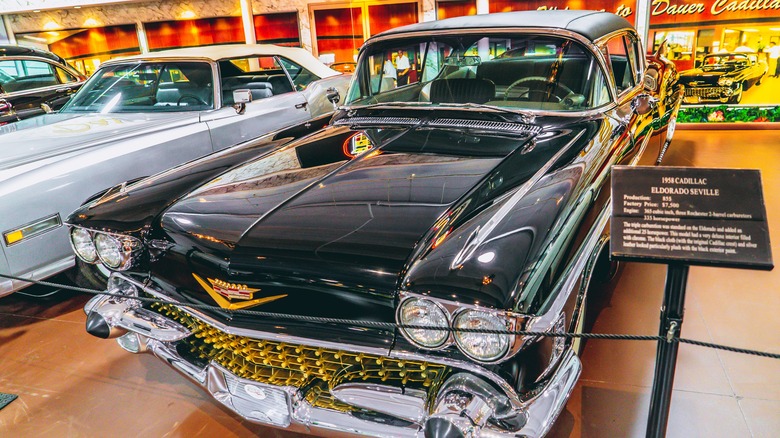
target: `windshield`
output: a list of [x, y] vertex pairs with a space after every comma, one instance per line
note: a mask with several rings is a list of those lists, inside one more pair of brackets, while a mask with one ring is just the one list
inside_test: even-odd
[[432, 36], [376, 43], [368, 47], [362, 55], [356, 76], [350, 89], [346, 104], [356, 106], [383, 103], [413, 103], [434, 106], [452, 104], [485, 104], [499, 107], [553, 111], [580, 111], [601, 106], [611, 101], [603, 73], [592, 53], [578, 43], [569, 39], [546, 35], [511, 34], [486, 37], [479, 35], [452, 35]]
[[749, 59], [747, 55], [741, 54], [725, 54], [721, 55], [709, 55], [705, 57], [702, 63], [704, 67], [711, 66], [725, 66], [723, 65], [732, 66], [744, 66], [749, 64]]
[[61, 112], [95, 112], [99, 113], [120, 112], [154, 112], [195, 111], [213, 108], [213, 78], [211, 66], [203, 62], [169, 62], [147, 63], [134, 62], [125, 64], [115, 64], [101, 68], [93, 76], [63, 108]]

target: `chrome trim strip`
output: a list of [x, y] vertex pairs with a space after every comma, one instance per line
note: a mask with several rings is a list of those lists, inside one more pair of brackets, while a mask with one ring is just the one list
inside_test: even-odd
[[573, 389], [583, 368], [581, 362], [571, 349], [568, 349], [560, 366], [554, 374], [553, 380], [549, 381], [545, 388], [533, 397], [523, 401], [525, 407], [527, 411], [527, 422], [515, 436], [541, 437], [545, 436], [566, 404], [569, 395]]
[[[0, 95], [3, 99], [24, 96], [32, 94], [37, 94], [44, 91], [54, 91], [67, 88], [69, 89], [78, 88], [86, 82], [85, 80], [80, 80], [82, 81], [78, 81], [56, 84], [58, 85], [51, 85], [43, 87], [34, 88], [6, 93]], [[75, 89], [70, 91], [76, 91]]]
[[397, 125], [401, 126], [416, 125], [420, 123], [420, 118], [402, 117], [374, 117], [358, 116], [356, 117], [348, 117], [337, 120], [333, 124], [336, 126], [349, 125], [347, 126], [356, 125], [364, 125], [368, 124], [373, 125]]
[[456, 128], [475, 129], [492, 130], [517, 133], [527, 133], [530, 135], [538, 135], [542, 130], [541, 126], [521, 123], [503, 122], [464, 119], [442, 118], [438, 118], [432, 120], [424, 125], [425, 127], [444, 128]]

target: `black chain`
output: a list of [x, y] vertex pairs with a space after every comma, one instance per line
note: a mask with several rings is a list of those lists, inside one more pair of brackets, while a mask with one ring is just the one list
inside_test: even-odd
[[[401, 324], [390, 322], [345, 319], [284, 314], [244, 309], [228, 310], [221, 307], [204, 304], [182, 303], [176, 302], [177, 307], [247, 315], [273, 319], [282, 319], [322, 324], [335, 324], [392, 330], [397, 329], [416, 329], [468, 333], [475, 333], [526, 336], [533, 337], [560, 337], [570, 339], [592, 339], [676, 342], [744, 354], [776, 359], [780, 359], [780, 354], [728, 346], [673, 336], [669, 338], [662, 336], [652, 335], [607, 334], [599, 333], [572, 333], [541, 331], [472, 329]], [[28, 282], [45, 286], [80, 292], [92, 295], [100, 295], [126, 299], [132, 299], [140, 302], [172, 305], [172, 302], [146, 297], [130, 297], [125, 295], [38, 280], [32, 280], [0, 273], [0, 277]]]

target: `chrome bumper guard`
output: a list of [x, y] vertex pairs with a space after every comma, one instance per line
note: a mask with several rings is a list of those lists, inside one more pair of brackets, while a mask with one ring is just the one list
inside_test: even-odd
[[379, 414], [362, 418], [350, 413], [313, 406], [307, 401], [299, 388], [292, 386], [277, 386], [239, 377], [213, 361], [204, 366], [191, 363], [178, 353], [174, 343], [189, 336], [190, 332], [181, 324], [141, 307], [140, 302], [132, 297], [96, 296], [85, 305], [87, 329], [91, 334], [104, 338], [116, 338], [122, 347], [133, 353], [150, 352], [177, 371], [204, 388], [217, 400], [236, 414], [249, 421], [306, 433], [316, 430], [330, 430], [379, 437], [443, 437], [455, 432], [465, 437], [540, 437], [546, 434], [562, 409], [580, 374], [581, 362], [570, 349], [563, 356], [555, 373], [528, 398], [509, 397], [488, 382], [486, 370], [483, 376], [478, 367], [460, 369], [446, 380], [432, 401], [427, 400], [425, 394], [386, 385], [357, 382], [342, 383], [330, 389], [333, 396], [343, 402], [366, 411], [373, 411]]

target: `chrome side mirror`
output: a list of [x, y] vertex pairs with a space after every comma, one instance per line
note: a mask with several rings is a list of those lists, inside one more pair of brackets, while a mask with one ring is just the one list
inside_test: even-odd
[[653, 111], [657, 107], [658, 99], [648, 94], [643, 93], [635, 97], [631, 102], [631, 107], [634, 112], [640, 115], [645, 115]]
[[645, 90], [652, 92], [657, 92], [659, 85], [659, 73], [657, 69], [651, 66], [647, 70], [643, 79], [643, 85]]
[[233, 106], [238, 114], [244, 114], [246, 108], [246, 104], [252, 101], [252, 95], [251, 90], [247, 89], [238, 89], [233, 91]]
[[3, 114], [11, 113], [13, 106], [11, 103], [4, 99], [0, 99], [0, 115], [5, 115]]
[[338, 90], [334, 87], [331, 87], [326, 90], [326, 98], [332, 103], [334, 110], [338, 109], [338, 104], [340, 100], [340, 94]]

